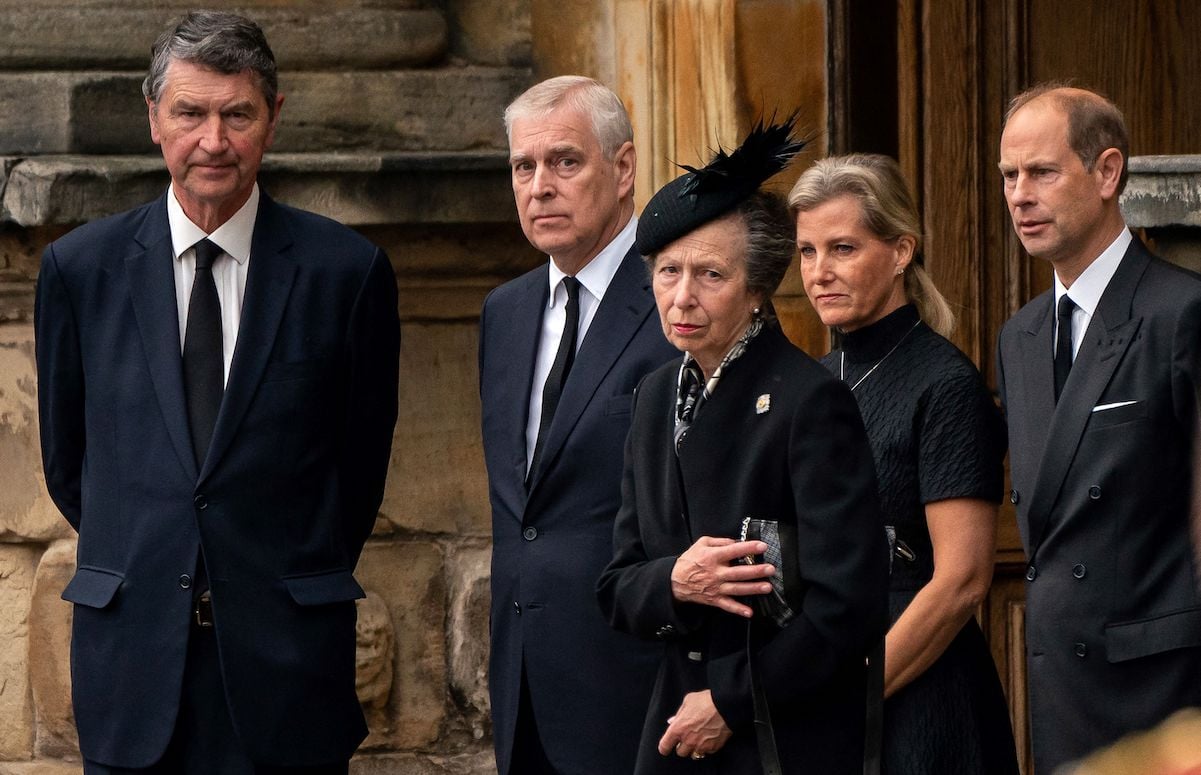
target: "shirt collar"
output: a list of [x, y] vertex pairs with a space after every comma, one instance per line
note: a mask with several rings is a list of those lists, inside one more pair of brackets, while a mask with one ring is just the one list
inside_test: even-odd
[[1070, 291], [1063, 286], [1057, 274], [1054, 280], [1056, 306], [1064, 294], [1069, 295], [1073, 302], [1091, 318], [1107, 285], [1116, 271], [1133, 238], [1132, 233], [1124, 225], [1118, 236], [1080, 275], [1072, 285]]
[[246, 202], [234, 215], [211, 234], [207, 234], [187, 217], [175, 195], [173, 182], [169, 189], [167, 200], [168, 217], [175, 259], [179, 259], [185, 251], [194, 246], [196, 242], [207, 237], [241, 265], [249, 259], [254, 226], [257, 216], [260, 192], [256, 182], [253, 187], [250, 195]]
[[[631, 217], [629, 221], [613, 240], [579, 271], [575, 277], [590, 295], [601, 301], [623, 259], [633, 246], [637, 227], [637, 217]], [[548, 308], [555, 307], [557, 296], [556, 291], [565, 275], [552, 259], [549, 263], [549, 283], [550, 291]]]

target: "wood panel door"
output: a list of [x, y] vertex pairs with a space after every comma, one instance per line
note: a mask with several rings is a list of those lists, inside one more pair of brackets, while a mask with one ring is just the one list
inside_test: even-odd
[[[1010, 228], [996, 168], [1001, 120], [1008, 100], [1024, 87], [1047, 80], [1064, 80], [1105, 93], [1126, 113], [1133, 155], [1201, 152], [1201, 104], [1196, 85], [1201, 75], [1201, 3], [1191, 0], [957, 0], [833, 0], [832, 148], [839, 152], [866, 150], [896, 154], [915, 189], [923, 209], [927, 264], [936, 282], [959, 312], [960, 325], [953, 339], [980, 367], [990, 385], [995, 385], [993, 355], [1000, 326], [1024, 303], [1051, 285], [1050, 265], [1026, 256]], [[1012, 509], [1006, 502], [998, 527], [999, 542], [993, 591], [981, 614], [1009, 700], [1023, 766], [1030, 773], [1022, 632], [1024, 559]], [[880, 24], [896, 32], [895, 43], [881, 35]]]

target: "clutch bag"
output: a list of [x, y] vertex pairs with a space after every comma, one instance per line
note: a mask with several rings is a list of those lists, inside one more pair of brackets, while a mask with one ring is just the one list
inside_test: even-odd
[[770, 619], [779, 627], [783, 628], [795, 617], [799, 604], [796, 599], [800, 593], [799, 573], [796, 564], [796, 530], [794, 525], [781, 523], [777, 521], [747, 517], [742, 522], [740, 537], [743, 541], [756, 540], [764, 542], [768, 548], [761, 558], [748, 555], [741, 560], [744, 564], [752, 565], [762, 561], [775, 567], [775, 574], [769, 578], [772, 590], [766, 594], [753, 596], [752, 604], [760, 614]]

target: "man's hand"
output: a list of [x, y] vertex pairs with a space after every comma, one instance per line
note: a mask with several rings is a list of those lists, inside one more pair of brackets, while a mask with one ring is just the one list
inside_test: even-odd
[[769, 578], [775, 573], [775, 567], [767, 564], [744, 565], [738, 562], [742, 557], [760, 555], [767, 550], [767, 545], [761, 541], [736, 541], [732, 539], [702, 536], [689, 549], [679, 556], [672, 571], [671, 582], [673, 596], [680, 601], [712, 606], [736, 615], [749, 618], [753, 613], [752, 608], [736, 600], [738, 596], [761, 595], [771, 592], [771, 584], [761, 580]]
[[721, 749], [733, 734], [712, 702], [711, 690], [686, 694], [675, 715], [668, 719], [668, 728], [658, 744], [658, 752], [665, 757], [674, 752], [678, 756], [700, 759]]

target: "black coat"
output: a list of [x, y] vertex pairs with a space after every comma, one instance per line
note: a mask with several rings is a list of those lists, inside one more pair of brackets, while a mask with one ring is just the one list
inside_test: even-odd
[[38, 283], [36, 323], [42, 451], [48, 492], [78, 534], [78, 570], [62, 596], [74, 604], [72, 650], [73, 697], [81, 751], [90, 760], [125, 768], [145, 768], [159, 759], [172, 735], [178, 710], [192, 616], [192, 578], [203, 546], [229, 712], [246, 750], [256, 762], [281, 765], [317, 764], [348, 758], [367, 732], [355, 691], [355, 599], [364, 596], [352, 573], [381, 503], [396, 413], [399, 336], [394, 273], [383, 251], [331, 220], [277, 204], [264, 195], [259, 203], [237, 344], [207, 458], [197, 471], [186, 413], [171, 239], [165, 199], [77, 229], [46, 248]]
[[[597, 586], [602, 607], [615, 628], [664, 641], [664, 655], [642, 736], [637, 772], [759, 772], [746, 658], [747, 621], [714, 608], [673, 601], [669, 577], [676, 558], [701, 536], [737, 537], [744, 516], [796, 524], [797, 563], [804, 593], [798, 615], [783, 631], [756, 619], [759, 670], [770, 704], [782, 763], [786, 772], [854, 773], [862, 770], [865, 686], [864, 655], [886, 632], [888, 551], [878, 507], [872, 455], [851, 390], [788, 342], [777, 328], [766, 328], [724, 375], [710, 400], [702, 406], [677, 458], [672, 442], [678, 360], [648, 376], [638, 391], [626, 454], [622, 506], [615, 529], [615, 555]], [[733, 736], [722, 750], [698, 762], [657, 754], [657, 743], [685, 694], [707, 688]]]
[[1201, 277], [1153, 258], [1135, 238], [1105, 290], [1087, 330], [1057, 405], [1053, 393], [1053, 291], [1042, 294], [1017, 313], [1001, 331], [998, 364], [999, 387], [1008, 418], [1014, 505], [1028, 558], [1025, 627], [1033, 749], [1036, 771], [1041, 775], [1131, 731], [1153, 725], [1179, 707], [1201, 704], [1201, 596], [1190, 534], [1190, 499], [1201, 338]]
[[633, 389], [644, 376], [678, 352], [663, 337], [642, 258], [631, 249], [615, 274], [578, 351], [536, 469], [526, 488], [526, 419], [542, 316], [549, 290], [547, 264], [495, 289], [486, 299], [480, 325], [480, 366], [483, 440], [492, 513], [490, 697], [498, 772], [510, 773], [523, 668], [543, 746], [555, 769], [567, 775], [629, 773], [635, 753], [632, 739], [640, 726], [658, 659], [654, 646], [609, 628], [595, 603], [595, 580], [612, 555], [613, 521], [620, 504], [621, 450], [629, 427]]

